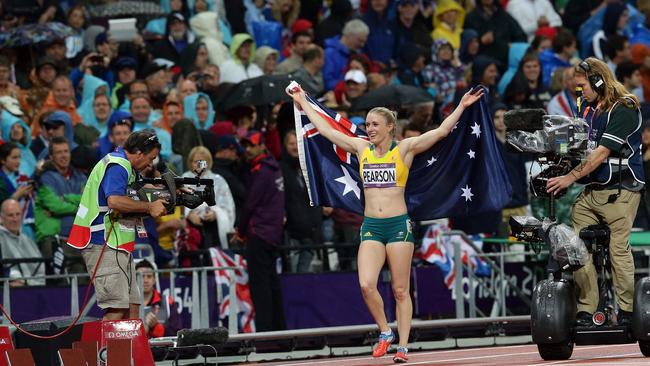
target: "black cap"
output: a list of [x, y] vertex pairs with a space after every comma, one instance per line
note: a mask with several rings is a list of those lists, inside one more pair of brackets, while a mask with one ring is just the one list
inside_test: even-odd
[[154, 62], [150, 62], [145, 65], [141, 71], [141, 77], [143, 78], [147, 78], [147, 77], [152, 75], [161, 70], [167, 69], [166, 68], [166, 67], [162, 65], [158, 64]]
[[175, 11], [176, 12], [171, 12], [167, 17], [167, 23], [168, 25], [175, 21], [182, 21], [180, 22], [186, 23], [186, 21], [185, 17], [181, 12]]

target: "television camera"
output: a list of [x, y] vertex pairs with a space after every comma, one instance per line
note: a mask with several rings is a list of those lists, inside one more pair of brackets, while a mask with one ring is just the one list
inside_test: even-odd
[[[531, 331], [533, 342], [537, 344], [540, 356], [546, 360], [563, 360], [571, 357], [574, 345], [625, 343], [639, 342], [639, 348], [644, 356], [650, 357], [650, 276], [637, 281], [634, 297], [633, 325], [618, 324], [613, 307], [614, 303], [609, 252], [610, 228], [605, 224], [591, 225], [582, 229], [578, 235], [571, 227], [555, 222], [555, 199], [566, 194], [566, 189], [555, 194], [546, 192], [547, 181], [551, 178], [568, 174], [581, 161], [589, 155], [588, 126], [583, 119], [562, 116], [546, 115], [543, 110], [508, 111], [504, 116], [507, 129], [506, 138], [508, 143], [514, 150], [533, 155], [542, 171], [531, 178], [529, 187], [533, 196], [549, 198], [549, 217], [540, 219], [528, 216], [511, 217], [509, 221], [513, 236], [520, 240], [531, 243], [545, 243], [549, 249], [547, 271], [550, 277], [539, 282], [534, 289], [531, 310]], [[600, 296], [598, 307], [592, 318], [592, 326], [576, 324], [577, 303], [576, 291], [572, 273], [586, 264], [591, 259], [594, 263], [600, 278], [599, 292]]]
[[[207, 168], [207, 161], [198, 161], [196, 167], [193, 171], [196, 177], [178, 177], [163, 164], [159, 164], [160, 178], [140, 177], [128, 188], [127, 193], [130, 198], [137, 200], [151, 202], [161, 199], [167, 202], [165, 206], [168, 214], [172, 214], [177, 206], [184, 206], [193, 210], [204, 202], [210, 206], [215, 205], [214, 182], [212, 179], [204, 179], [200, 177]], [[133, 217], [130, 213], [126, 217]]]

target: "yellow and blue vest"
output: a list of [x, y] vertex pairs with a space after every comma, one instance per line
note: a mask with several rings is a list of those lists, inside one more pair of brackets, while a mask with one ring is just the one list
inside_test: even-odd
[[371, 145], [362, 152], [360, 159], [360, 173], [364, 188], [378, 188], [401, 187], [405, 187], [408, 177], [409, 170], [402, 160], [397, 143], [393, 141], [389, 151], [382, 157], [376, 157], [374, 153], [374, 145]]

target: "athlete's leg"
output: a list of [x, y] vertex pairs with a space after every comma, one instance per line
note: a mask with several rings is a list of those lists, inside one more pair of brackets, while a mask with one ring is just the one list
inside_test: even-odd
[[399, 335], [399, 346], [406, 347], [408, 343], [408, 339], [411, 326], [412, 314], [412, 301], [410, 295], [410, 274], [412, 259], [414, 248], [414, 244], [410, 242], [393, 242], [386, 246], [387, 257], [390, 269], [392, 289], [396, 300], [396, 307], [397, 323]]
[[366, 240], [361, 242], [357, 257], [359, 282], [363, 298], [373, 318], [382, 332], [389, 330], [388, 324], [384, 310], [384, 303], [377, 289], [377, 285], [379, 274], [385, 262], [386, 256], [386, 250], [385, 245], [377, 241]]

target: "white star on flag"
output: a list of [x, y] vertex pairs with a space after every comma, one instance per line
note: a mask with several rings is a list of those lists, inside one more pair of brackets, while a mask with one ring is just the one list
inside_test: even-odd
[[472, 201], [472, 199], [471, 197], [475, 195], [471, 193], [471, 188], [467, 185], [466, 184], [465, 188], [461, 188], [462, 192], [461, 197], [464, 197], [466, 201]]
[[475, 121], [473, 126], [471, 126], [472, 132], [470, 133], [477, 136], [477, 138], [480, 138], [481, 132], [480, 125], [478, 125]]
[[430, 166], [438, 160], [434, 157], [431, 157], [431, 159], [427, 160], [427, 166]]
[[454, 128], [453, 126], [452, 130], [453, 132], [456, 128], [457, 129], [459, 122], [457, 122], [454, 124]]
[[475, 157], [475, 153], [474, 151], [470, 149], [467, 153], [467, 155], [468, 155], [470, 159], [474, 159]]
[[360, 190], [358, 186], [356, 181], [352, 178], [347, 170], [341, 165], [340, 166], [344, 175], [334, 180], [341, 183], [345, 184], [344, 190], [341, 196], [345, 196], [347, 193], [352, 191], [356, 195], [357, 199], [360, 199]]

